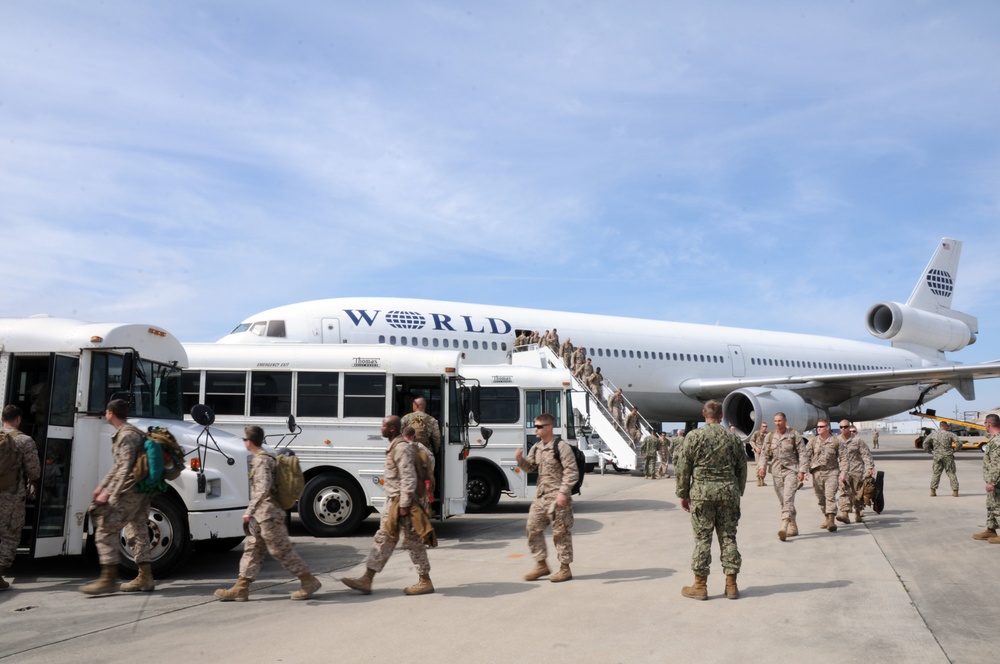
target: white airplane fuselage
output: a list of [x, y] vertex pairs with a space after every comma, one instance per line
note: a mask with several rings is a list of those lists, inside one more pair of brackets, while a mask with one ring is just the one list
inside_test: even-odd
[[[461, 348], [472, 363], [508, 362], [517, 330], [558, 331], [559, 338], [584, 347], [595, 368], [600, 367], [604, 377], [617, 385], [650, 422], [691, 422], [700, 419], [705, 395], [698, 391], [696, 381], [736, 379], [786, 379], [790, 376], [852, 373], [949, 365], [953, 363], [900, 348], [820, 336], [577, 313], [417, 299], [373, 297], [328, 299], [283, 306], [257, 314], [220, 341], [221, 343], [388, 343], [431, 348]], [[821, 405], [827, 416], [871, 421], [913, 408], [928, 385], [898, 387], [857, 398], [833, 386], [795, 386]], [[949, 385], [932, 386], [922, 397], [926, 401], [947, 392]], [[268, 336], [271, 325], [284, 336]]]

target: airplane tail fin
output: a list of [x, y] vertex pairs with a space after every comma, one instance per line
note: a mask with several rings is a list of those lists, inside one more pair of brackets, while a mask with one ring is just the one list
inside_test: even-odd
[[914, 288], [906, 304], [911, 307], [925, 311], [947, 315], [943, 310], [951, 310], [952, 297], [961, 255], [962, 242], [949, 238], [943, 238]]
[[952, 309], [952, 299], [961, 251], [962, 241], [943, 237], [905, 305], [894, 302], [879, 303], [872, 306], [866, 316], [867, 327], [873, 336], [891, 342], [893, 346], [908, 348], [918, 353], [939, 353], [959, 350], [975, 342], [978, 331], [978, 320], [974, 317]]

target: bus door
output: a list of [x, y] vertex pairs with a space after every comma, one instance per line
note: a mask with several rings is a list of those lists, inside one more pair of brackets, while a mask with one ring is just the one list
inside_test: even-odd
[[[554, 389], [552, 390], [524, 390], [525, 400], [524, 416], [525, 438], [524, 453], [526, 454], [539, 439], [535, 433], [534, 424], [535, 418], [542, 413], [550, 413], [554, 419], [553, 431], [556, 436], [568, 441], [568, 434], [564, 427], [562, 403], [563, 396], [561, 390]], [[528, 473], [527, 480], [529, 485], [537, 485], [537, 472]]]
[[[440, 376], [405, 376], [395, 375], [393, 379], [393, 401], [391, 414], [401, 417], [413, 411], [412, 405], [414, 400], [420, 397], [424, 398], [426, 403], [426, 412], [444, 426], [443, 381]], [[446, 464], [443, 454], [438, 454], [435, 458], [435, 482], [436, 486], [434, 510], [436, 514], [440, 512], [444, 472]], [[441, 436], [442, 448], [444, 450], [446, 438], [443, 432]]]
[[21, 431], [31, 436], [37, 445], [42, 471], [40, 485], [36, 499], [27, 503], [26, 516], [19, 551], [34, 558], [57, 555], [63, 552], [63, 543], [66, 536], [69, 489], [79, 369], [79, 358], [64, 355], [52, 354], [48, 355], [12, 355], [5, 403], [18, 405], [23, 411]]

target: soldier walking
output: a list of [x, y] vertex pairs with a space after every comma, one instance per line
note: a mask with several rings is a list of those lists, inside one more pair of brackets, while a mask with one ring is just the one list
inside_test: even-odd
[[839, 436], [832, 436], [829, 421], [822, 418], [817, 424], [817, 435], [810, 442], [808, 447], [809, 467], [813, 480], [813, 488], [821, 511], [824, 515], [824, 520], [820, 527], [831, 532], [836, 532], [837, 528], [835, 517], [837, 510], [837, 491], [841, 472], [847, 469], [840, 466], [840, 452], [841, 440]]
[[863, 522], [864, 499], [857, 497], [865, 475], [874, 476], [874, 462], [867, 444], [857, 436], [850, 422], [845, 420], [840, 423], [842, 444], [840, 452], [841, 456], [840, 491], [839, 506], [841, 511], [836, 518], [840, 522], [849, 524], [849, 515], [853, 508], [855, 515], [855, 522]]
[[[766, 422], [762, 422], [759, 429], [750, 436], [750, 443], [754, 453], [755, 459], [759, 457], [763, 442], [767, 434], [768, 425]], [[762, 477], [757, 476], [757, 486], [762, 487], [767, 485]]]
[[[112, 467], [94, 490], [90, 513], [95, 526], [95, 543], [102, 570], [101, 578], [80, 588], [81, 592], [92, 595], [110, 594], [119, 589], [123, 592], [150, 592], [156, 589], [152, 573], [148, 522], [151, 494], [137, 492], [133, 470], [139, 455], [145, 453], [145, 436], [139, 429], [127, 422], [128, 403], [121, 399], [115, 399], [106, 404], [105, 419], [116, 430], [112, 437]], [[139, 570], [135, 580], [117, 586], [119, 555], [119, 539], [122, 528]]]
[[631, 411], [626, 418], [625, 425], [626, 430], [633, 442], [633, 444], [638, 444], [640, 439], [640, 417], [637, 408], [633, 407]]
[[707, 425], [690, 433], [680, 449], [680, 457], [675, 459], [677, 474], [676, 494], [681, 500], [682, 509], [690, 513], [695, 542], [692, 558], [692, 569], [695, 576], [693, 585], [682, 588], [682, 596], [700, 600], [707, 600], [707, 580], [710, 570], [713, 532], [718, 532], [721, 554], [721, 560], [726, 579], [725, 593], [728, 599], [739, 599], [737, 579], [742, 561], [737, 545], [736, 536], [740, 513], [740, 500], [745, 488], [747, 476], [747, 461], [744, 446], [740, 438], [721, 425], [722, 404], [714, 400], [705, 403], [702, 413]]
[[270, 553], [289, 572], [299, 578], [301, 587], [290, 595], [292, 600], [303, 600], [309, 598], [321, 587], [321, 583], [311, 572], [308, 566], [292, 546], [286, 524], [286, 512], [276, 501], [273, 494], [276, 483], [276, 471], [277, 461], [273, 455], [263, 452], [264, 432], [259, 426], [247, 426], [244, 431], [244, 445], [253, 456], [250, 463], [250, 502], [243, 518], [245, 529], [248, 533], [240, 563], [238, 580], [232, 588], [215, 590], [214, 596], [224, 601], [247, 601], [249, 597], [249, 586], [256, 578], [262, 568], [265, 552]]
[[9, 438], [0, 449], [0, 590], [7, 590], [11, 585], [2, 577], [14, 560], [24, 525], [26, 500], [30, 495], [33, 500], [37, 493], [37, 485], [41, 472], [37, 447], [32, 438], [19, 430], [23, 413], [20, 407], [10, 404], [3, 408], [0, 418], [3, 433]]
[[554, 419], [551, 414], [543, 413], [535, 418], [535, 431], [540, 440], [532, 446], [526, 456], [520, 448], [515, 453], [519, 467], [526, 472], [538, 471], [536, 496], [531, 505], [526, 527], [529, 550], [536, 563], [535, 568], [524, 577], [528, 582], [550, 575], [544, 531], [551, 522], [554, 544], [561, 569], [550, 576], [550, 582], [562, 582], [572, 579], [570, 565], [573, 561], [572, 528], [574, 522], [571, 497], [572, 489], [579, 477], [575, 457], [566, 442], [555, 437], [553, 431]]
[[659, 463], [657, 469], [657, 476], [664, 478], [669, 477], [670, 442], [667, 436], [666, 432], [660, 432], [657, 450], [659, 458]]
[[793, 429], [787, 428], [785, 413], [777, 412], [774, 418], [776, 430], [769, 433], [763, 442], [761, 452], [757, 460], [757, 477], [763, 479], [770, 466], [774, 488], [780, 504], [782, 524], [777, 534], [780, 540], [799, 535], [796, 521], [795, 496], [808, 468], [808, 452], [801, 436]]
[[946, 472], [950, 481], [953, 497], [959, 497], [959, 483], [957, 478], [955, 460], [955, 450], [959, 442], [957, 436], [948, 429], [948, 423], [940, 422], [938, 430], [924, 437], [923, 444], [924, 450], [933, 456], [932, 478], [930, 488], [930, 496], [934, 497], [941, 478], [942, 471]]
[[642, 439], [640, 450], [644, 457], [644, 479], [656, 479], [656, 457], [660, 439], [652, 432]]
[[375, 574], [381, 572], [400, 540], [402, 548], [407, 550], [419, 576], [417, 584], [404, 588], [405, 595], [421, 595], [433, 593], [434, 587], [429, 576], [430, 566], [426, 551], [427, 546], [436, 547], [436, 540], [429, 519], [431, 512], [425, 487], [419, 480], [417, 465], [417, 448], [401, 436], [400, 419], [396, 416], [388, 416], [382, 420], [381, 436], [390, 441], [386, 454], [384, 478], [385, 482], [386, 505], [382, 514], [379, 527], [366, 560], [366, 571], [362, 577], [340, 579], [345, 585], [366, 595], [371, 594], [372, 581]]

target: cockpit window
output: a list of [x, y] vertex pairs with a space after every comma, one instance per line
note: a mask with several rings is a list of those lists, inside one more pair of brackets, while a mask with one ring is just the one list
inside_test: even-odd
[[264, 336], [266, 331], [267, 323], [266, 321], [259, 321], [255, 322], [249, 326], [249, 332], [258, 336]]
[[267, 333], [267, 337], [277, 337], [284, 338], [286, 334], [285, 320], [273, 320], [269, 322]]
[[248, 330], [251, 324], [248, 323], [242, 323], [232, 330], [230, 334], [235, 334], [244, 332]]

